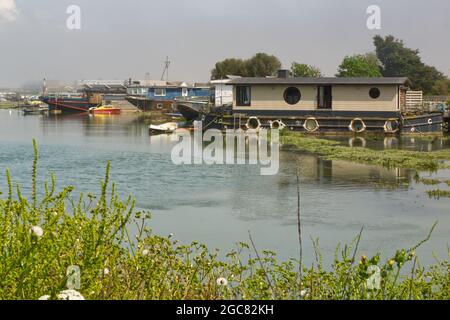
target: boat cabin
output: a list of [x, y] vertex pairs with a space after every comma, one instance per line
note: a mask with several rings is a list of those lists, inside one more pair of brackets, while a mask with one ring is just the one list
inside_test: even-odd
[[272, 78], [237, 78], [229, 82], [233, 87], [233, 110], [238, 111], [253, 110], [296, 111], [347, 111], [370, 112], [397, 112], [403, 110], [406, 105], [406, 92], [409, 88], [411, 82], [406, 78], [303, 78], [276, 77]]
[[277, 77], [246, 77], [233, 79], [227, 83], [233, 86], [232, 120], [222, 120], [224, 126], [256, 129], [260, 127], [281, 128], [286, 127], [292, 130], [311, 132], [350, 133], [362, 133], [366, 131], [393, 133], [403, 132], [416, 133], [442, 132], [442, 126], [443, 118], [441, 113], [408, 114], [406, 94], [412, 84], [407, 77], [343, 78], [328, 77], [318, 78], [309, 78], [289, 77], [289, 70], [280, 70]]

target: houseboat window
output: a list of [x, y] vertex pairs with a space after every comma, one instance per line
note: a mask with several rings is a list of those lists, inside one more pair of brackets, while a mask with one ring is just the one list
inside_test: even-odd
[[166, 96], [166, 89], [164, 88], [155, 88], [154, 95], [157, 96]]
[[374, 99], [376, 99], [380, 97], [381, 93], [379, 89], [377, 88], [371, 88], [369, 92], [370, 97]]
[[295, 87], [288, 87], [284, 92], [284, 99], [287, 103], [292, 105], [296, 104], [300, 101], [301, 97], [301, 94], [299, 89]]
[[251, 87], [249, 86], [237, 86], [236, 89], [236, 102], [237, 106], [250, 106], [251, 104]]
[[188, 89], [186, 88], [182, 88], [182, 96], [184, 97], [188, 96]]

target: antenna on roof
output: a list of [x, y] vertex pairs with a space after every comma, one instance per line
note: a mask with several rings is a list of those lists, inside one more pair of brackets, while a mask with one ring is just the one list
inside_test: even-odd
[[166, 81], [168, 81], [169, 77], [169, 69], [170, 63], [168, 55], [166, 58], [165, 65], [162, 76], [161, 75], [161, 80], [164, 80], [164, 76], [166, 73]]

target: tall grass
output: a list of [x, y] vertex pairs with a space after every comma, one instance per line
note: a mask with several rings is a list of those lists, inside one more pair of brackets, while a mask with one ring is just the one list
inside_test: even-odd
[[[257, 250], [255, 244], [240, 243], [222, 259], [218, 257], [218, 251], [211, 251], [205, 245], [195, 242], [184, 246], [170, 237], [162, 237], [152, 233], [150, 229], [150, 213], [134, 211], [134, 200], [130, 197], [124, 200], [119, 199], [114, 184], [109, 181], [110, 164], [106, 166], [105, 179], [101, 182], [99, 195], [73, 196], [74, 187], [69, 186], [57, 191], [53, 177], [44, 186], [44, 196], [38, 200], [36, 183], [38, 154], [35, 142], [35, 155], [33, 166], [31, 203], [24, 197], [19, 186], [15, 186], [7, 170], [8, 194], [0, 202], [0, 299], [37, 299], [45, 294], [53, 298], [70, 285], [70, 266], [77, 266], [81, 272], [80, 286], [76, 288], [86, 299], [341, 299], [450, 299], [450, 281], [448, 259], [426, 268], [421, 266], [414, 252], [422, 242], [410, 249], [397, 251], [394, 256], [383, 259], [380, 254], [358, 258], [356, 241], [352, 245], [337, 248], [334, 262], [328, 272], [324, 268], [318, 247], [318, 241], [314, 241], [317, 263], [311, 267], [302, 266], [299, 272], [299, 260], [279, 261], [274, 252]], [[132, 226], [137, 230], [133, 233], [129, 233]]]

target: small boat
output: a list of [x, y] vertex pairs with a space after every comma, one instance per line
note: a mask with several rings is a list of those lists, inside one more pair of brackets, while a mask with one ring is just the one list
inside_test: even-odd
[[48, 112], [48, 107], [43, 106], [39, 106], [37, 107], [29, 107], [22, 109], [23, 114], [26, 115], [40, 114], [44, 114], [44, 113]]
[[159, 125], [150, 125], [149, 128], [151, 134], [156, 134], [171, 133], [175, 131], [178, 127], [178, 123], [174, 122], [170, 122]]
[[96, 107], [89, 109], [90, 112], [94, 114], [119, 114], [121, 113], [121, 109], [112, 105], [101, 105], [103, 106]]

